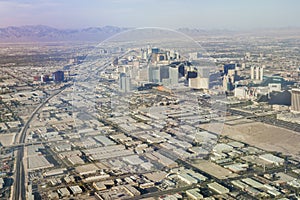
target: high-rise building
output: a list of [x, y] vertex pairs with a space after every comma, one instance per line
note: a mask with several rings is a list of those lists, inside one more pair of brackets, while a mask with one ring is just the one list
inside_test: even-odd
[[229, 75], [224, 75], [223, 78], [223, 86], [224, 90], [229, 91], [233, 90], [234, 89], [233, 82], [234, 84], [233, 80], [233, 77]]
[[176, 67], [169, 67], [169, 73], [170, 85], [177, 85], [179, 80], [179, 75], [178, 68]]
[[209, 89], [209, 78], [200, 78], [200, 87], [203, 89]]
[[198, 75], [198, 73], [194, 71], [188, 71], [187, 74], [187, 79], [194, 78], [196, 78]]
[[62, 71], [57, 71], [53, 73], [52, 76], [54, 82], [60, 82], [64, 81], [64, 72]]
[[184, 64], [180, 64], [178, 67], [178, 71], [180, 76], [181, 77], [185, 76], [185, 65]]
[[256, 74], [255, 73], [256, 77], [255, 75], [256, 78], [254, 79], [259, 80], [260, 80], [260, 67], [257, 67], [255, 68]]
[[236, 70], [230, 69], [229, 71], [228, 69], [228, 73], [227, 76], [231, 78], [232, 85], [237, 79], [237, 71]]
[[293, 111], [300, 112], [300, 89], [298, 88], [294, 88], [293, 90], [292, 88], [291, 104], [291, 110]]
[[154, 47], [151, 49], [151, 53], [159, 53], [160, 50], [158, 49], [160, 48]]
[[243, 71], [246, 67], [246, 64], [244, 63], [242, 63], [241, 68]]
[[50, 81], [49, 75], [41, 75], [40, 80], [40, 81], [44, 83]]
[[194, 78], [189, 78], [188, 80], [188, 84], [190, 88], [195, 89], [201, 89], [200, 86], [200, 77], [196, 77]]
[[[198, 67], [197, 72], [198, 70], [198, 76], [202, 78], [209, 78], [209, 76], [211, 68], [209, 67]], [[228, 74], [228, 69], [227, 72]]]
[[228, 74], [228, 70], [233, 69], [237, 68], [236, 67], [236, 64], [225, 64], [223, 67], [224, 74], [227, 75]]
[[154, 83], [159, 83], [160, 81], [160, 71], [159, 67], [155, 66], [149, 66], [148, 69], [148, 81]]
[[170, 67], [166, 65], [162, 66], [161, 65], [159, 69], [160, 71], [160, 82], [164, 79], [168, 79], [169, 77], [169, 69]]
[[140, 81], [148, 81], [149, 74], [148, 76], [148, 74], [149, 72], [147, 68], [141, 68], [138, 70], [138, 74], [137, 79]]
[[253, 66], [251, 66], [251, 80], [254, 80], [255, 78], [255, 67]]
[[249, 52], [248, 51], [245, 55], [246, 60], [247, 59], [250, 59], [251, 57], [251, 53]]
[[259, 80], [263, 81], [264, 69], [264, 67], [260, 67], [260, 75]]
[[198, 77], [194, 78], [190, 78], [188, 83], [190, 88], [195, 89], [209, 89], [209, 78], [205, 78]]
[[124, 73], [120, 73], [119, 79], [119, 83], [120, 89], [122, 92], [130, 92], [131, 90], [131, 78], [127, 75]]
[[258, 80], [263, 81], [264, 69], [264, 67], [251, 66], [251, 80]]

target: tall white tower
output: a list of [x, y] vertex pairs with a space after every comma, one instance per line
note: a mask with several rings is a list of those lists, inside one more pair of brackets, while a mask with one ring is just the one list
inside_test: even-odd
[[256, 67], [255, 69], [256, 73], [255, 75], [256, 79], [255, 77], [256, 80], [260, 80], [260, 74], [259, 76], [260, 72], [260, 67]]
[[253, 66], [251, 66], [251, 80], [254, 80], [255, 78], [255, 67]]
[[263, 67], [260, 67], [260, 80], [263, 81], [264, 69]]

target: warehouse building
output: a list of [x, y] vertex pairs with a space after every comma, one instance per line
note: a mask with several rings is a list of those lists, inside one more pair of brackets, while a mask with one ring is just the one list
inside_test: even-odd
[[227, 188], [223, 186], [216, 182], [212, 182], [214, 183], [209, 183], [207, 186], [211, 189], [219, 194], [225, 194], [230, 192], [231, 191]]

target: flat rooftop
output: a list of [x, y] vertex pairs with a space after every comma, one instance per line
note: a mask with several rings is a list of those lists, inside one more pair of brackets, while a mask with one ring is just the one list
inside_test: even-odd
[[212, 162], [205, 160], [196, 160], [198, 161], [192, 164], [192, 165], [202, 171], [218, 179], [225, 179], [238, 177], [239, 175], [234, 173], [229, 170], [222, 167]]

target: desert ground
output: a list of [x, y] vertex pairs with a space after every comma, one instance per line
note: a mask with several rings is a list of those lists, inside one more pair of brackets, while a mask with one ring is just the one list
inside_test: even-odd
[[230, 125], [226, 123], [222, 125], [223, 124], [215, 123], [206, 124], [199, 126], [202, 128], [207, 129], [213, 132], [213, 127], [217, 127], [218, 132], [220, 127], [224, 127], [223, 128], [220, 134], [224, 136], [228, 136], [228, 137], [257, 147], [263, 149], [267, 151], [275, 151], [283, 153], [285, 155], [290, 155], [300, 161], [300, 133], [282, 128], [266, 124], [259, 122], [249, 121], [245, 123], [245, 121], [241, 121], [239, 124], [237, 120], [235, 123], [230, 123]]

